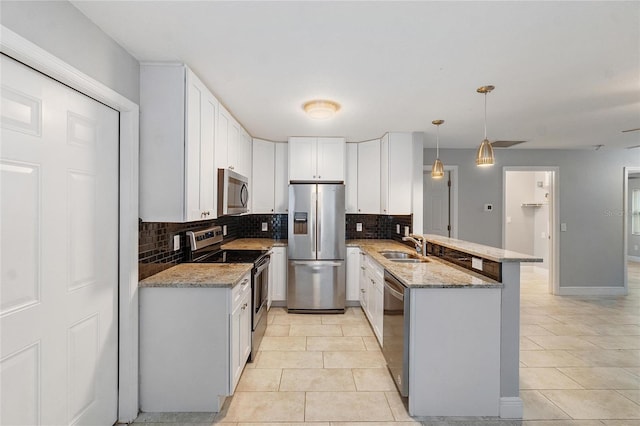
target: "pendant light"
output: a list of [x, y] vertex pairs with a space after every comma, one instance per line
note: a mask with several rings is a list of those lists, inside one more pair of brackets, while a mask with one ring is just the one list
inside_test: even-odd
[[433, 165], [431, 174], [432, 178], [437, 179], [441, 179], [444, 175], [444, 168], [443, 164], [439, 158], [439, 126], [444, 123], [444, 120], [438, 119], [440, 120], [432, 120], [432, 124], [436, 125], [437, 131], [436, 159]]
[[478, 149], [476, 159], [476, 165], [482, 167], [491, 166], [494, 164], [495, 160], [493, 148], [490, 142], [487, 138], [487, 112], [486, 102], [487, 94], [496, 88], [491, 85], [486, 85], [488, 86], [483, 86], [477, 89], [477, 92], [485, 95], [485, 105], [484, 112], [485, 110], [484, 123], [484, 139]]

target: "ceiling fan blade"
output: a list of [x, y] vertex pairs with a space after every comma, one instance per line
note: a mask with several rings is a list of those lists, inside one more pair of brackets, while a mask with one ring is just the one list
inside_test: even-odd
[[620, 131], [623, 133], [638, 131], [640, 131], [640, 126], [639, 128], [636, 128], [625, 130]]

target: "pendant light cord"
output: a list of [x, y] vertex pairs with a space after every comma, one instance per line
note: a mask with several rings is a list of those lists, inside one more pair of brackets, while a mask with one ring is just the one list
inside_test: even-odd
[[487, 94], [485, 91], [484, 108], [484, 138], [486, 141], [487, 137]]
[[439, 156], [439, 125], [435, 127], [437, 127], [437, 153], [436, 157], [438, 160]]

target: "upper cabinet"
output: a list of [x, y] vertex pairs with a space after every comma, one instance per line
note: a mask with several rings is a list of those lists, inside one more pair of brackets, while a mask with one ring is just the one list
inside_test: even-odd
[[215, 146], [216, 152], [216, 159], [215, 163], [217, 168], [227, 168], [247, 177], [250, 177], [251, 169], [251, 139], [249, 135], [231, 114], [220, 104], [218, 118], [218, 129]]
[[301, 137], [290, 137], [289, 142], [289, 181], [345, 181], [345, 138], [323, 138]]
[[[381, 213], [387, 215], [393, 214], [398, 215], [407, 215], [412, 214], [412, 207], [414, 183], [414, 161], [416, 153], [413, 148], [414, 144], [413, 134], [402, 132], [386, 133], [381, 140], [380, 171], [380, 181]], [[422, 175], [422, 169], [417, 171]]]
[[359, 143], [357, 155], [358, 160], [357, 179], [357, 203], [358, 213], [365, 214], [380, 214], [381, 210], [381, 201], [380, 180], [381, 172], [380, 167], [376, 167], [381, 162], [381, 144], [380, 139], [373, 140]]
[[352, 214], [353, 213], [358, 213], [358, 143], [346, 143], [346, 153], [345, 190], [345, 201], [346, 213]]
[[192, 71], [183, 64], [141, 64], [140, 72], [140, 216], [144, 222], [183, 222], [216, 218], [214, 155], [216, 128], [219, 104], [216, 99]]
[[253, 158], [257, 159], [253, 163], [252, 175], [253, 179], [252, 190], [252, 212], [257, 214], [270, 213], [274, 213], [275, 207], [275, 144], [271, 142], [258, 139], [254, 139], [253, 144]]
[[288, 143], [275, 143], [275, 186], [274, 190], [275, 202], [275, 213], [282, 214], [288, 213], [288, 198], [289, 194], [288, 187], [289, 183], [288, 178]]

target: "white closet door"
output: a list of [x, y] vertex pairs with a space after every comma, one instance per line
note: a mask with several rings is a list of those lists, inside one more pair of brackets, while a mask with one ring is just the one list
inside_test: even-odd
[[118, 276], [118, 141], [119, 114], [113, 110], [3, 55], [0, 59], [2, 91], [0, 165], [0, 230], [1, 238], [0, 331], [2, 338], [0, 362], [1, 425], [71, 424], [114, 424], [117, 416], [117, 295]]

